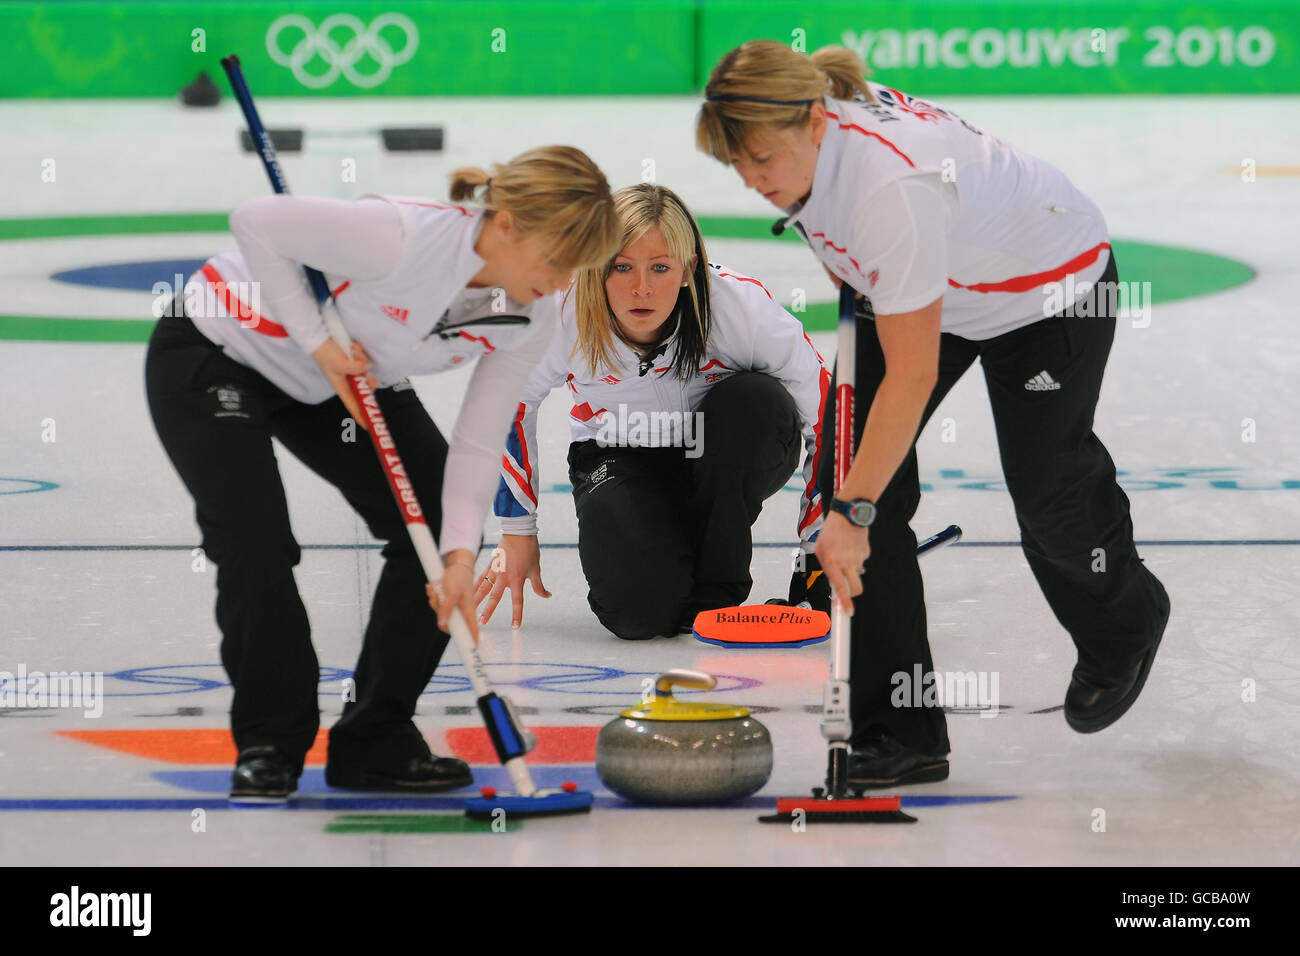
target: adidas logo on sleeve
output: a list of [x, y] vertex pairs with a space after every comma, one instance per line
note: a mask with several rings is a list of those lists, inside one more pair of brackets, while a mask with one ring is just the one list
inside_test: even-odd
[[1049, 391], [1061, 389], [1061, 384], [1052, 379], [1051, 375], [1046, 371], [1042, 371], [1025, 383], [1025, 389], [1031, 391]]

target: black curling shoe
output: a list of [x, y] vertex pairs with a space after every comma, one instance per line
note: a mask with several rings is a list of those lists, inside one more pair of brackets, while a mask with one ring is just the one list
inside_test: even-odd
[[467, 762], [454, 758], [445, 758], [430, 755], [411, 758], [400, 766], [365, 769], [329, 761], [326, 768], [326, 781], [329, 786], [340, 789], [374, 791], [393, 791], [427, 793], [459, 789], [473, 784], [473, 777]]
[[271, 804], [286, 803], [296, 790], [299, 775], [287, 757], [274, 746], [254, 746], [240, 752], [232, 778], [229, 798], [231, 802], [251, 804]]
[[1076, 667], [1065, 698], [1064, 711], [1067, 724], [1078, 733], [1092, 733], [1104, 729], [1119, 719], [1135, 702], [1144, 686], [1159, 645], [1159, 641], [1143, 655], [1140, 661], [1126, 672], [1117, 676], [1092, 675]]
[[1135, 665], [1119, 675], [1100, 675], [1092, 674], [1076, 666], [1065, 698], [1064, 711], [1068, 726], [1080, 733], [1092, 733], [1102, 730], [1119, 719], [1136, 701], [1145, 684], [1169, 618], [1170, 606], [1168, 596], [1160, 589], [1162, 618], [1155, 642]]
[[848, 759], [847, 778], [850, 787], [856, 789], [873, 789], [942, 781], [949, 777], [949, 763], [946, 757], [926, 755], [905, 746], [886, 731], [876, 731], [862, 742], [853, 744], [853, 749]]
[[829, 579], [822, 570], [819, 561], [815, 555], [805, 555], [804, 560], [805, 566], [803, 571], [797, 571], [792, 574], [787, 600], [783, 602], [778, 599], [772, 599], [766, 603], [782, 603], [794, 607], [805, 606], [828, 614], [832, 613], [832, 594]]

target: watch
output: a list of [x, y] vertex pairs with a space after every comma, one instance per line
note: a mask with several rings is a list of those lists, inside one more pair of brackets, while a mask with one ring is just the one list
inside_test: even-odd
[[869, 527], [875, 519], [877, 512], [875, 503], [867, 499], [856, 499], [848, 502], [837, 498], [832, 498], [830, 506], [831, 510], [842, 515], [854, 525], [860, 527]]

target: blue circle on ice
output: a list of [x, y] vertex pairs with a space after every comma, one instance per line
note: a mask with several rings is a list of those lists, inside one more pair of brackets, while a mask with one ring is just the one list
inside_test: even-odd
[[[164, 259], [158, 260], [114, 263], [77, 268], [54, 273], [51, 278], [64, 282], [101, 288], [134, 291], [152, 291], [157, 283], [161, 283], [173, 287], [179, 284], [183, 285], [184, 279], [203, 265], [206, 259]], [[182, 278], [177, 282], [178, 274]]]
[[[29, 493], [52, 490], [60, 486], [56, 483], [34, 479], [0, 477], [0, 495]], [[9, 483], [27, 487], [8, 488]]]

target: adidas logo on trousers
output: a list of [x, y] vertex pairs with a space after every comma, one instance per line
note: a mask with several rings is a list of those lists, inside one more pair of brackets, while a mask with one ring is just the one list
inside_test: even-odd
[[1060, 383], [1054, 381], [1047, 371], [1043, 371], [1036, 375], [1025, 384], [1025, 389], [1032, 391], [1042, 391], [1059, 390], [1061, 387]]

